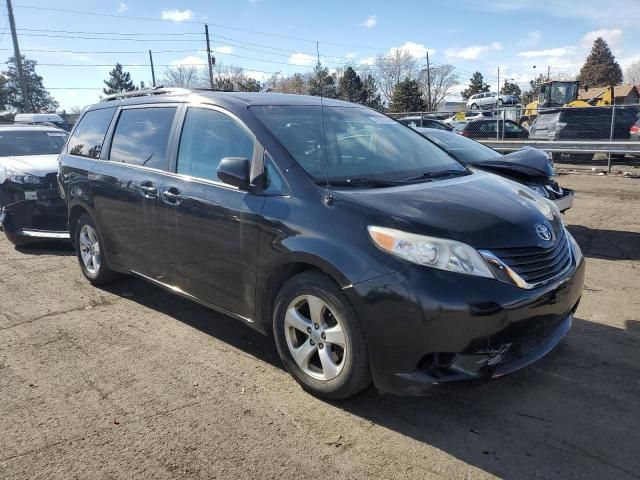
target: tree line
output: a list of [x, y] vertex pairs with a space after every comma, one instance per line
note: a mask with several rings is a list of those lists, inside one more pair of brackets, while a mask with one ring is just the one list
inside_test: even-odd
[[[461, 82], [454, 66], [447, 64], [424, 65], [422, 61], [407, 51], [395, 49], [388, 53], [377, 56], [371, 65], [353, 65], [331, 70], [319, 62], [311, 72], [287, 74], [275, 73], [261, 81], [251, 78], [243, 67], [215, 65], [213, 85], [215, 89], [254, 92], [261, 91], [313, 95], [344, 100], [391, 112], [436, 110], [457, 89]], [[28, 98], [23, 99], [17, 72], [16, 58], [12, 57], [6, 62], [7, 68], [0, 75], [0, 106], [2, 110], [45, 112], [55, 111], [60, 106], [43, 85], [43, 78], [36, 73], [37, 62], [23, 56], [21, 60], [27, 84]], [[620, 84], [623, 79], [622, 71], [605, 40], [598, 37], [578, 76], [581, 86], [595, 87]], [[158, 84], [169, 87], [210, 88], [209, 70], [205, 66], [177, 65], [166, 69]], [[135, 84], [130, 75], [119, 62], [104, 81], [103, 95], [145, 88], [145, 82]], [[540, 75], [529, 83], [529, 89], [523, 92], [515, 82], [504, 80], [499, 93], [514, 95], [526, 103], [536, 98], [542, 84], [550, 78]], [[480, 72], [475, 72], [469, 80], [468, 87], [459, 92], [465, 100], [478, 93], [488, 92], [490, 88]], [[640, 84], [640, 60], [628, 67], [625, 75], [627, 82]]]

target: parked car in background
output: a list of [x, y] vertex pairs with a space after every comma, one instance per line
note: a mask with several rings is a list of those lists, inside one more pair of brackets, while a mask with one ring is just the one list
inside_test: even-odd
[[[541, 111], [530, 128], [529, 138], [536, 140], [556, 141], [561, 140], [607, 140], [611, 138], [612, 114], [612, 107], [585, 107], [581, 108], [566, 108]], [[616, 107], [614, 114], [613, 133], [613, 139], [625, 140], [630, 138], [632, 127], [638, 119], [640, 107], [632, 105]], [[594, 153], [569, 154], [570, 158], [577, 160], [586, 161], [593, 159]], [[558, 159], [562, 154], [554, 154], [554, 159]]]
[[415, 128], [420, 133], [449, 152], [460, 161], [468, 165], [472, 165], [500, 175], [525, 185], [543, 197], [553, 201], [561, 212], [565, 212], [573, 206], [575, 195], [573, 191], [567, 188], [562, 188], [554, 179], [555, 173], [552, 160], [546, 152], [535, 148], [527, 147], [505, 155], [480, 143], [452, 132], [447, 132], [426, 128]]
[[515, 122], [510, 120], [483, 119], [468, 122], [459, 128], [454, 128], [458, 133], [463, 136], [476, 139], [525, 139], [529, 138], [529, 132], [524, 128]]
[[479, 93], [471, 96], [467, 101], [467, 108], [472, 110], [479, 109], [499, 107], [503, 105], [516, 105], [519, 101], [518, 97], [511, 95], [499, 95], [494, 92], [486, 92], [484, 93]]
[[7, 238], [17, 246], [49, 239], [68, 239], [66, 205], [60, 196], [56, 179], [58, 167], [57, 160], [69, 134], [55, 127], [25, 125], [13, 126], [0, 126], [0, 223]]
[[60, 115], [56, 114], [28, 113], [24, 113], [20, 114], [16, 114], [14, 118], [14, 124], [25, 124], [42, 125], [55, 126], [66, 131], [70, 131], [70, 127], [64, 119]]
[[341, 101], [309, 96], [242, 92], [198, 92], [156, 89], [108, 97], [85, 111], [60, 157], [59, 180], [69, 207], [69, 227], [83, 275], [94, 285], [113, 280], [115, 272], [131, 273], [229, 315], [273, 337], [284, 366], [305, 389], [327, 399], [349, 398], [373, 381], [380, 391], [419, 395], [435, 383], [500, 376], [523, 367], [547, 354], [568, 332], [582, 292], [585, 267], [579, 247], [565, 227], [555, 205], [512, 181], [466, 166], [419, 133], [374, 110]]
[[630, 140], [635, 141], [640, 141], [640, 119], [639, 119], [631, 126], [630, 131]]
[[422, 117], [418, 116], [408, 116], [397, 119], [399, 122], [411, 127], [434, 128], [436, 129], [447, 130], [449, 131], [453, 129], [450, 125], [448, 125], [441, 121], [435, 119]]
[[449, 117], [442, 122], [449, 125], [461, 123], [466, 123], [470, 121], [481, 119], [490, 118], [494, 118], [494, 113], [490, 111], [474, 111], [472, 112], [464, 112], [464, 120], [459, 119], [457, 114]]

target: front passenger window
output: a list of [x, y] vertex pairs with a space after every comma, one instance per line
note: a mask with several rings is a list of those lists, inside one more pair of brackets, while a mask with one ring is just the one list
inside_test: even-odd
[[218, 182], [217, 169], [222, 159], [226, 157], [242, 157], [251, 159], [253, 155], [254, 143], [254, 136], [237, 122], [227, 115], [216, 110], [200, 108], [188, 108], [180, 140], [177, 164], [177, 173]]

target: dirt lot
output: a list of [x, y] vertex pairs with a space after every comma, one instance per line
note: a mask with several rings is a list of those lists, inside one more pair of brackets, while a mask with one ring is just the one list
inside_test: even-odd
[[487, 384], [435, 387], [432, 395], [422, 398], [381, 397], [372, 389], [349, 401], [332, 405], [305, 394], [281, 368], [271, 341], [235, 321], [168, 294], [136, 278], [126, 279], [103, 290], [92, 287], [83, 279], [72, 251], [64, 248], [17, 251], [2, 237], [0, 248], [0, 478], [321, 478], [562, 478], [638, 478], [640, 474], [640, 238], [640, 179], [574, 175], [561, 177], [561, 184], [577, 189], [578, 199], [566, 218], [589, 259], [586, 287], [572, 332], [552, 354], [526, 370]]

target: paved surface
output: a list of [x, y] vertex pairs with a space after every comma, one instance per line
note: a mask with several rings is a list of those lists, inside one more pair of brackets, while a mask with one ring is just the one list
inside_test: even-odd
[[91, 287], [82, 277], [72, 252], [64, 248], [18, 251], [2, 238], [0, 253], [0, 478], [58, 479], [83, 478], [452, 478], [637, 478], [640, 474], [640, 240], [640, 179], [572, 175], [560, 178], [562, 183], [578, 190], [577, 204], [566, 217], [589, 259], [586, 290], [571, 334], [551, 355], [524, 371], [487, 384], [436, 388], [428, 398], [381, 397], [372, 389], [349, 401], [332, 405], [305, 394], [282, 369], [271, 341], [237, 322], [173, 296], [139, 280], [129, 278], [104, 290]]

